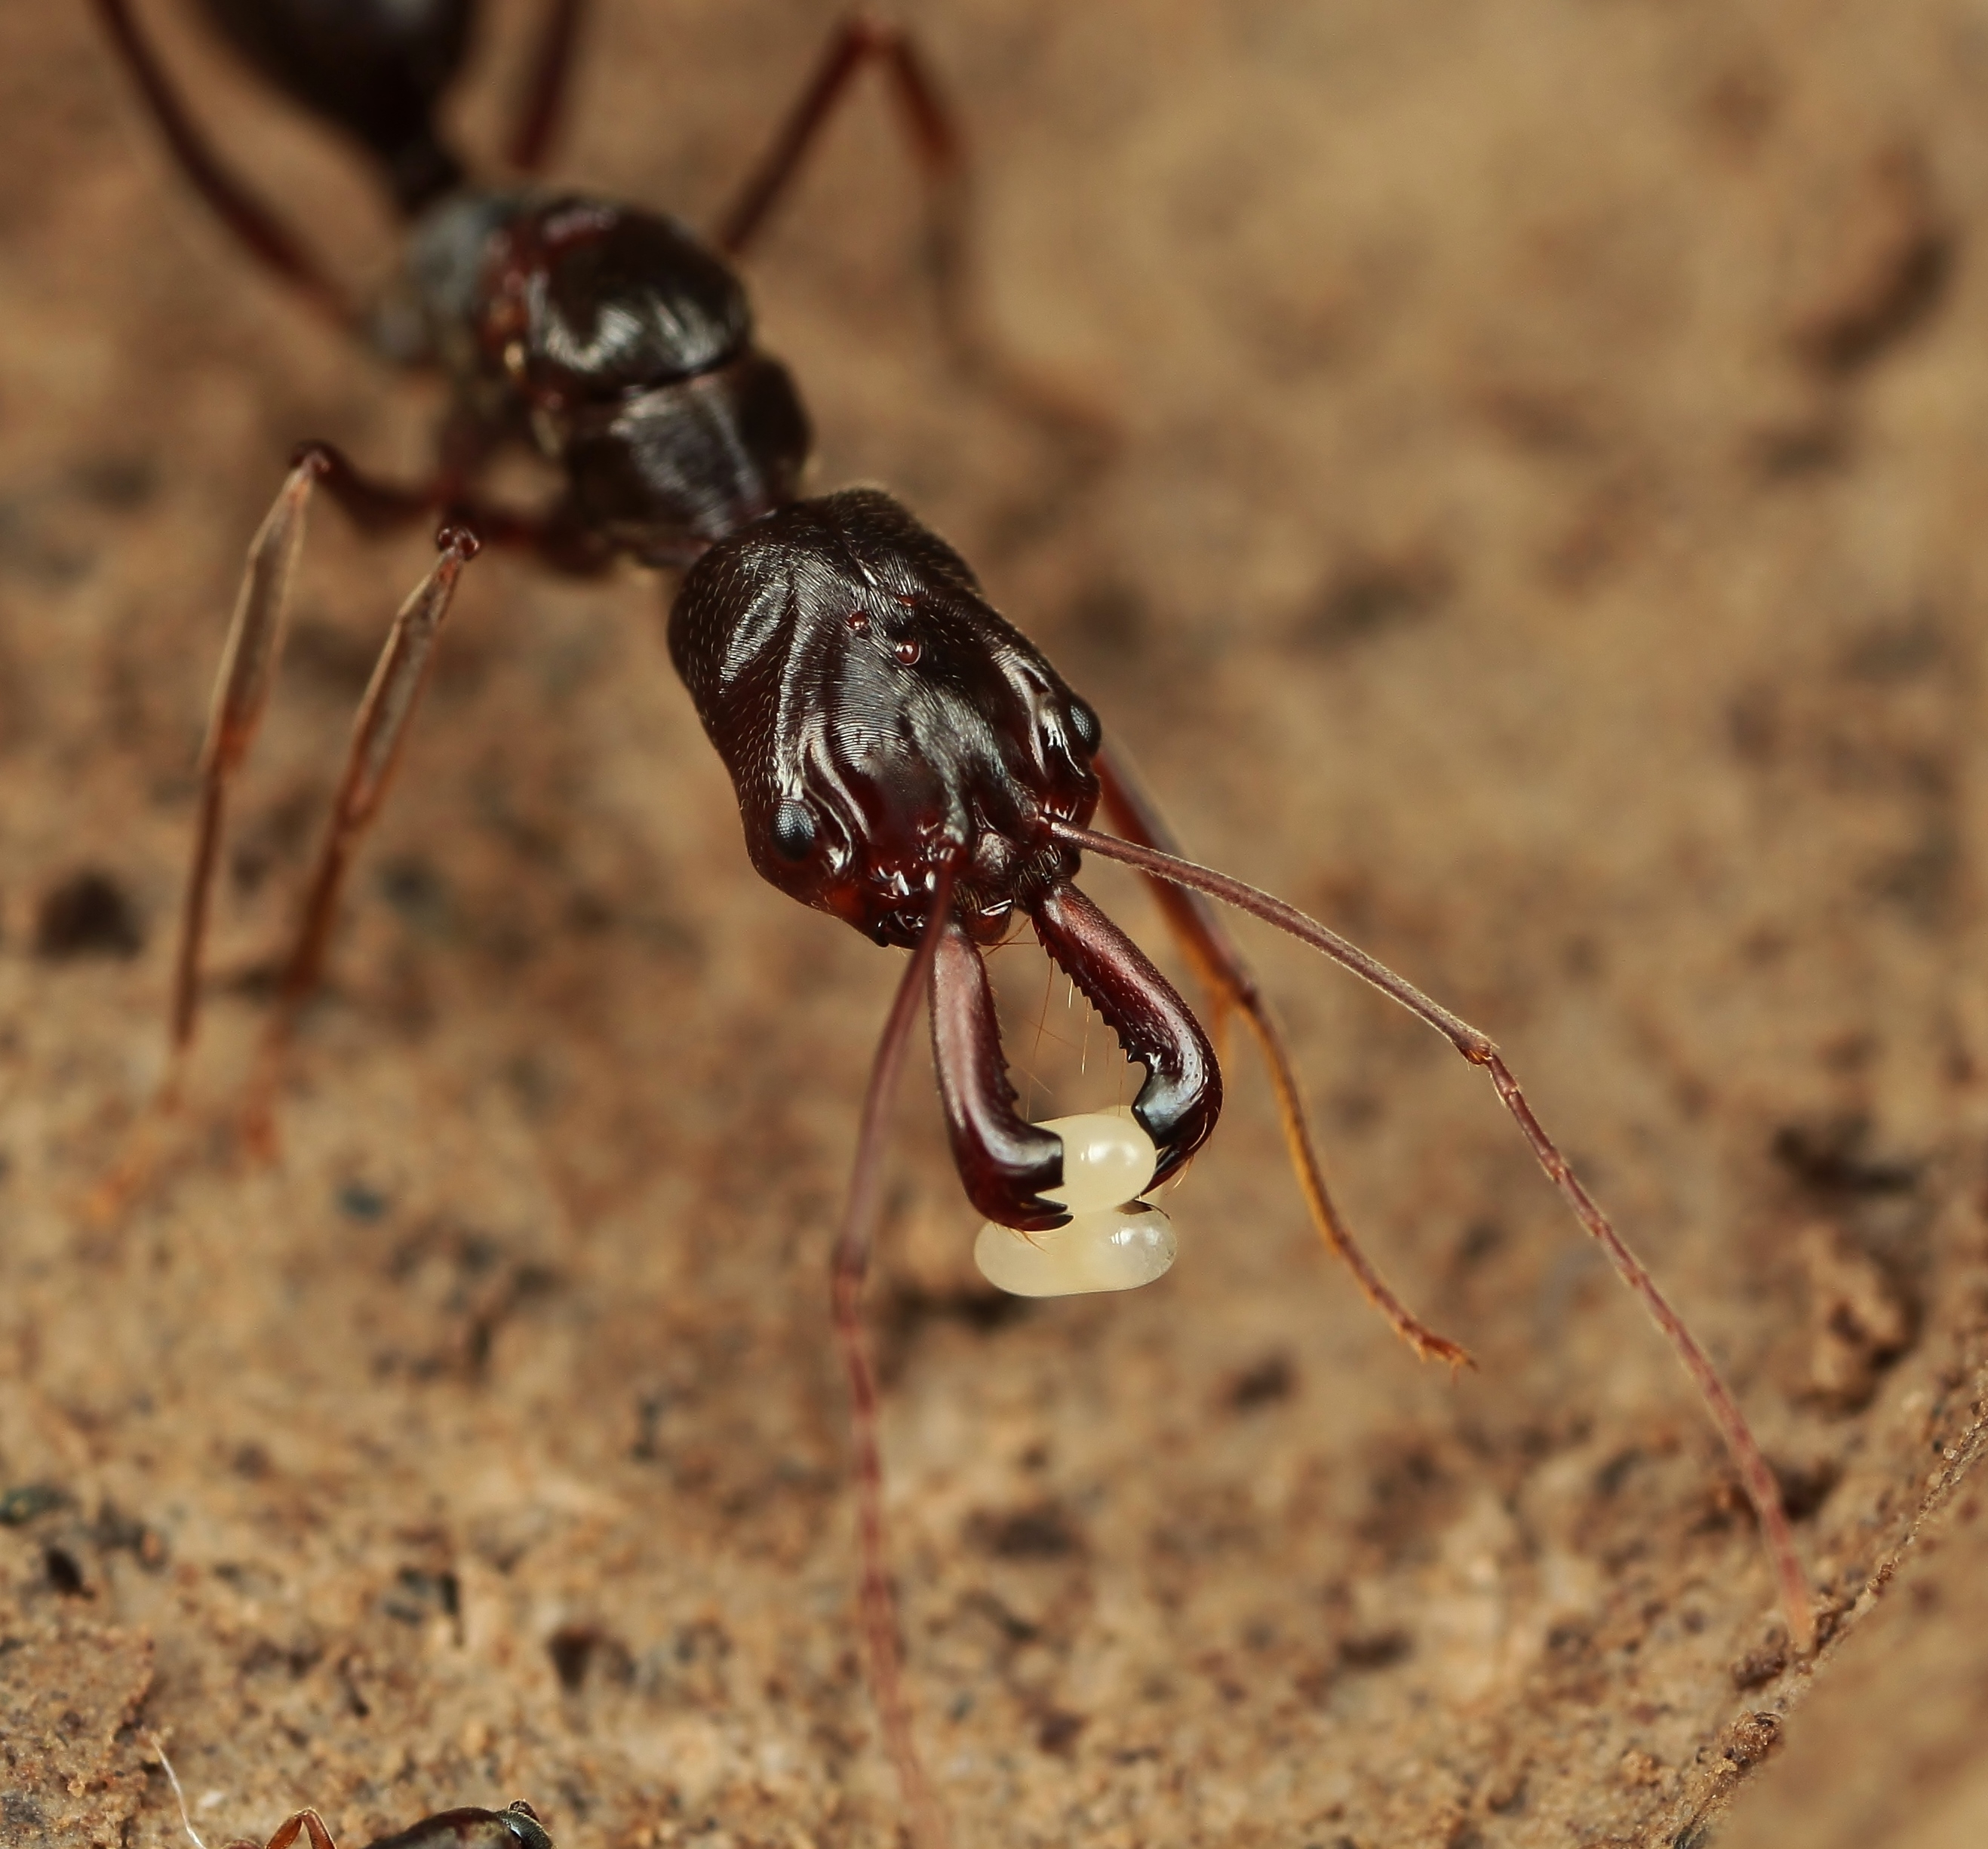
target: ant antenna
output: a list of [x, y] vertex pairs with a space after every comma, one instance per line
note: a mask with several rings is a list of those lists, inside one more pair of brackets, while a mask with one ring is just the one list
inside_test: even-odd
[[1708, 1356], [1548, 1137], [1494, 1043], [1367, 953], [1296, 908], [1235, 877], [1172, 855], [1053, 818], [1049, 832], [1069, 846], [1118, 860], [1152, 877], [1207, 895], [1269, 922], [1343, 965], [1442, 1033], [1468, 1062], [1484, 1069], [1542, 1169], [1670, 1343], [1685, 1371], [1697, 1386], [1730, 1454], [1756, 1515], [1796, 1651], [1805, 1655], [1814, 1647], [1816, 1632], [1810, 1588], [1797, 1553], [1778, 1483], [1743, 1415]]
[[160, 1736], [154, 1734], [150, 1739], [151, 1747], [171, 1786], [179, 1808], [183, 1828], [197, 1849], [207, 1849], [207, 1846], [192, 1823], [184, 1792]]

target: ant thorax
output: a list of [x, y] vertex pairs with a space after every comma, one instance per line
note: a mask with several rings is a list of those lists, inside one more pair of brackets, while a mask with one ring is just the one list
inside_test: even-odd
[[465, 427], [484, 449], [522, 438], [566, 475], [568, 519], [604, 548], [659, 565], [686, 564], [707, 546], [793, 498], [811, 445], [811, 429], [786, 367], [756, 346], [747, 298], [732, 269], [678, 221], [664, 215], [578, 195], [465, 188], [430, 207], [411, 226], [403, 277], [374, 317], [375, 340], [397, 359], [437, 364], [450, 378]]

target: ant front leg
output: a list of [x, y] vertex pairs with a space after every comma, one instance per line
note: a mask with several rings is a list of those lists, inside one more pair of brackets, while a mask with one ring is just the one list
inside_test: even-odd
[[931, 914], [900, 982], [875, 1053], [865, 1093], [850, 1181], [830, 1265], [833, 1324], [850, 1389], [861, 1569], [859, 1601], [870, 1687], [911, 1824], [914, 1849], [946, 1849], [951, 1837], [945, 1814], [927, 1779], [917, 1745], [911, 1705], [906, 1687], [884, 1503], [876, 1378], [862, 1319], [861, 1304], [881, 1205], [889, 1112], [923, 992], [935, 982], [941, 948], [956, 928], [950, 915], [956, 864], [949, 859], [939, 868], [930, 896]]
[[[166, 1088], [171, 1094], [197, 1030], [201, 964], [228, 790], [252, 747], [267, 705], [286, 638], [292, 583], [314, 489], [321, 484], [357, 516], [360, 525], [404, 525], [427, 510], [421, 497], [369, 482], [328, 444], [306, 445], [252, 543], [215, 686], [200, 765], [201, 797], [175, 962], [171, 1019], [172, 1068]], [[476, 542], [465, 532], [454, 529], [442, 539], [449, 556], [438, 569], [451, 593], [460, 564], [475, 550]], [[409, 603], [412, 609], [437, 582], [434, 575]]]

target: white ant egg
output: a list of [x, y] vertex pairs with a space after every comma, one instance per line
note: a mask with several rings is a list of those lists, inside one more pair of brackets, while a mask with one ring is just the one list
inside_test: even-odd
[[991, 1222], [982, 1223], [973, 1249], [976, 1266], [987, 1280], [1012, 1295], [1039, 1297], [1129, 1290], [1152, 1282], [1169, 1269], [1177, 1254], [1177, 1241], [1168, 1215], [1148, 1203], [1136, 1201], [1079, 1215], [1062, 1228], [1026, 1234]]

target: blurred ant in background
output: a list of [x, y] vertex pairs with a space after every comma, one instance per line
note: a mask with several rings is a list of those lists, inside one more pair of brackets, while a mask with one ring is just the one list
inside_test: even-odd
[[[464, 1807], [438, 1813], [370, 1844], [369, 1849], [553, 1849], [553, 1840], [530, 1803], [519, 1799], [500, 1812]], [[307, 1807], [292, 1814], [262, 1844], [250, 1838], [233, 1838], [223, 1849], [295, 1849], [300, 1838], [312, 1849], [338, 1849], [334, 1838], [316, 1809]], [[196, 1849], [206, 1847], [193, 1825], [178, 1774], [160, 1741], [154, 1738], [150, 1747], [166, 1774], [180, 1809], [182, 1825]]]
[[[734, 272], [860, 69], [881, 69], [928, 188], [928, 258], [955, 350], [997, 384], [1017, 377], [975, 330], [965, 278], [962, 141], [924, 61], [902, 32], [859, 17], [839, 28], [769, 150], [708, 243], [669, 217], [587, 196], [473, 181], [436, 126], [437, 103], [464, 63], [475, 0], [200, 0], [211, 24], [271, 83], [366, 150], [406, 224], [403, 273], [378, 305], [358, 308], [292, 231], [228, 171], [180, 100], [126, 0], [96, 4], [184, 174], [252, 255], [334, 322], [399, 363], [440, 368], [453, 388], [434, 478], [412, 487], [377, 481], [326, 443], [305, 445], [253, 544], [215, 695], [170, 1016], [175, 1077], [197, 1025], [202, 940], [228, 790], [251, 745], [276, 671], [307, 505], [320, 486], [370, 530], [440, 519], [439, 562], [396, 617], [364, 700], [276, 1004], [259, 1110], [292, 1016], [318, 982], [346, 870], [384, 796], [463, 566], [483, 542], [530, 549], [558, 571], [595, 573], [621, 557], [683, 573], [668, 618], [670, 654], [732, 779], [754, 867], [781, 890], [911, 954], [873, 1064], [833, 1269], [835, 1325], [850, 1385], [864, 1562], [861, 1599], [871, 1685], [917, 1835], [942, 1842], [945, 1818], [921, 1772], [902, 1680], [884, 1530], [875, 1396], [859, 1310], [881, 1192], [886, 1110], [921, 1006], [929, 1009], [940, 1094], [962, 1185], [991, 1225], [1040, 1241], [1077, 1232], [1100, 1250], [1137, 1235], [1151, 1189], [1178, 1174], [1215, 1127], [1222, 1084], [1213, 1039], [1158, 970], [1074, 884], [1085, 851], [1119, 859], [1144, 874], [1221, 1019], [1239, 1013], [1265, 1054], [1293, 1164], [1319, 1232], [1418, 1354], [1462, 1364], [1464, 1351], [1421, 1324], [1360, 1254], [1331, 1199], [1307, 1131], [1293, 1068], [1256, 982], [1208, 901], [1238, 906], [1310, 943], [1418, 1015], [1489, 1076], [1547, 1175], [1672, 1342], [1726, 1439], [1757, 1511], [1797, 1648], [1814, 1638], [1807, 1594], [1771, 1472], [1708, 1360], [1545, 1135], [1494, 1043], [1316, 921], [1235, 879], [1184, 860], [1087, 705], [989, 603], [967, 563], [888, 495], [871, 488], [802, 497], [811, 430], [789, 371], [757, 345], [746, 292]], [[1128, 1178], [1087, 1193], [1081, 1141], [1017, 1113], [982, 956], [1023, 918], [1146, 1073], [1129, 1115], [1138, 1147]], [[506, 151], [526, 173], [542, 164], [557, 120], [583, 7], [550, 0]], [[549, 508], [528, 512], [480, 499], [478, 476], [497, 451], [532, 446], [561, 480]], [[1117, 833], [1089, 826], [1100, 804]]]

